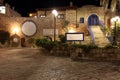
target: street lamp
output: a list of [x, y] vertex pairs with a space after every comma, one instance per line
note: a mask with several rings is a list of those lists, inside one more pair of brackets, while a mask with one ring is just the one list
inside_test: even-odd
[[114, 30], [113, 41], [113, 45], [117, 46], [115, 45], [117, 45], [116, 39], [117, 31], [116, 32], [117, 29], [116, 24], [119, 18], [117, 15], [116, 17], [112, 18], [112, 20], [114, 23]]
[[56, 40], [56, 17], [58, 14], [59, 13], [55, 10], [53, 10], [52, 13], [54, 16], [54, 43]]

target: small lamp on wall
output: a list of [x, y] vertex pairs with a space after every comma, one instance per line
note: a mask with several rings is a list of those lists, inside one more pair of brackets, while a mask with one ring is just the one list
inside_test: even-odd
[[13, 31], [15, 33], [13, 34], [18, 34], [19, 30], [18, 27], [14, 27]]

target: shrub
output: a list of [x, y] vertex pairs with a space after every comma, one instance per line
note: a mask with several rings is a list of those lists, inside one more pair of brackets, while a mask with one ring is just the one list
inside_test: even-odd
[[10, 34], [9, 33], [4, 31], [0, 31], [0, 42], [3, 44], [5, 44], [6, 41], [9, 41], [10, 37]]
[[52, 41], [52, 38], [49, 36], [44, 36], [45, 38], [51, 41]]
[[56, 47], [58, 43], [57, 42], [53, 42], [49, 40], [46, 38], [42, 38], [40, 39], [36, 39], [36, 42], [35, 43], [37, 47], [41, 47], [47, 49], [49, 52], [55, 45]]
[[60, 42], [65, 43], [66, 42], [66, 38], [65, 35], [61, 35], [63, 34], [59, 35]]
[[76, 46], [74, 47], [81, 48], [85, 53], [92, 49], [94, 49], [98, 48], [98, 46], [94, 44], [90, 44], [86, 45], [77, 44], [73, 46]]

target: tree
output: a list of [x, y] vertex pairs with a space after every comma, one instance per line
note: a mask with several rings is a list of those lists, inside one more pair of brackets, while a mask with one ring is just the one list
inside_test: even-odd
[[69, 21], [66, 20], [63, 25], [62, 27], [64, 31], [64, 32], [68, 32], [68, 27]]

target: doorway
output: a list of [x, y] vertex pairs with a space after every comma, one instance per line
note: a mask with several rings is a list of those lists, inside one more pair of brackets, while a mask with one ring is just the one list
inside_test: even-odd
[[90, 34], [90, 35], [92, 39], [92, 43], [96, 42], [95, 41], [94, 38], [94, 34], [91, 28], [93, 26], [98, 26], [99, 24], [99, 17], [95, 14], [91, 14], [88, 18], [88, 27]]
[[93, 14], [89, 16], [88, 19], [88, 26], [99, 25], [99, 19], [97, 15], [95, 14]]

